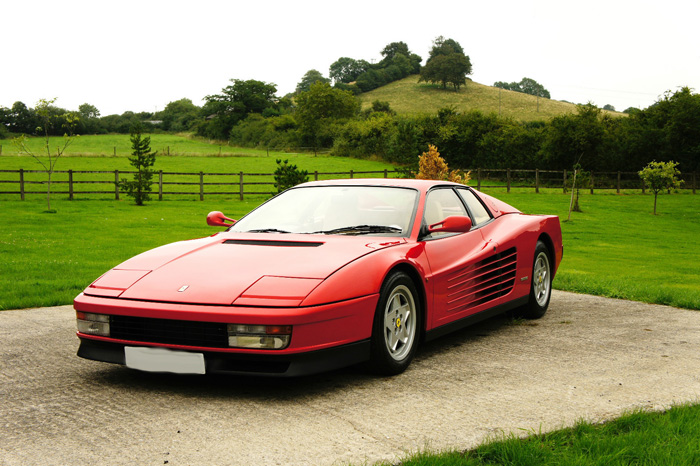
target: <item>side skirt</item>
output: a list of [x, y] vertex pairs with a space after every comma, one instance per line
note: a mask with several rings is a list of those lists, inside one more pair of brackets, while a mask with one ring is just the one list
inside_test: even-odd
[[425, 341], [430, 341], [446, 334], [459, 330], [468, 326], [473, 325], [487, 319], [504, 313], [510, 310], [526, 305], [529, 299], [529, 295], [522, 297], [466, 317], [462, 319], [441, 326], [433, 329], [426, 332]]

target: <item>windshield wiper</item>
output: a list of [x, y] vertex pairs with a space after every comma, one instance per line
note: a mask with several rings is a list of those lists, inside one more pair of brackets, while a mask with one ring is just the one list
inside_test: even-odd
[[358, 225], [356, 226], [350, 226], [327, 230], [312, 232], [312, 234], [346, 234], [357, 235], [379, 233], [399, 233], [403, 231], [401, 228], [391, 226], [379, 225]]
[[249, 230], [246, 232], [263, 233], [291, 233], [288, 231], [272, 228], [264, 228], [262, 229], [257, 229]]

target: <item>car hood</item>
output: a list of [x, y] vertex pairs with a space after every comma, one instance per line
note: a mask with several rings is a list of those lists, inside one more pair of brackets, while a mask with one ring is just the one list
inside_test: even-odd
[[263, 234], [231, 234], [223, 233], [207, 238], [170, 244], [141, 254], [119, 265], [98, 279], [84, 291], [89, 295], [153, 301], [199, 304], [230, 305], [260, 305], [297, 306], [317, 286], [338, 269], [364, 255], [405, 242], [404, 238], [382, 238], [363, 236], [326, 236]]

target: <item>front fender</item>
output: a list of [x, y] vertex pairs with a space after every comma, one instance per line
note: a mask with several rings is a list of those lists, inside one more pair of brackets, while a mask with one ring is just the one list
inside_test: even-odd
[[312, 306], [336, 302], [379, 293], [383, 282], [390, 270], [401, 264], [407, 264], [417, 270], [420, 275], [424, 277], [424, 266], [420, 258], [425, 257], [414, 250], [420, 246], [413, 244], [403, 244], [398, 246], [382, 249], [361, 257], [343, 266], [327, 278], [302, 301], [301, 306]]

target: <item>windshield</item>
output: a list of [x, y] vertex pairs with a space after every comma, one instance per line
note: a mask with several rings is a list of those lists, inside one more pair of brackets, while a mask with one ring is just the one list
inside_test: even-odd
[[251, 232], [303, 233], [396, 236], [408, 236], [413, 217], [418, 196], [418, 191], [412, 189], [393, 187], [359, 186], [311, 186], [291, 189], [265, 203], [235, 224], [229, 231]]

